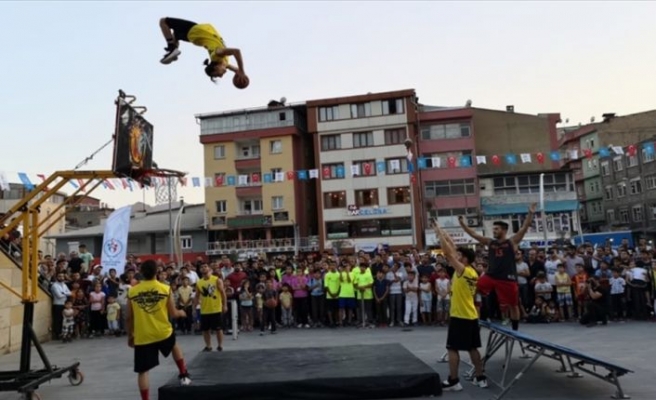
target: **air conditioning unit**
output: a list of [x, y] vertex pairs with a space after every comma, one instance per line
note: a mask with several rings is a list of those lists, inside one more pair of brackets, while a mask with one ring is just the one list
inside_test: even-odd
[[468, 217], [467, 220], [467, 225], [471, 227], [475, 227], [479, 226], [479, 220], [478, 218], [474, 218]]

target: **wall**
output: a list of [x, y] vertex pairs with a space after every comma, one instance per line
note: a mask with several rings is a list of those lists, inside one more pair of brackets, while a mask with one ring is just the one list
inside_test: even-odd
[[[0, 354], [17, 351], [21, 346], [23, 314], [23, 307], [20, 299], [6, 290], [0, 288]], [[51, 300], [49, 296], [39, 289], [38, 298], [38, 302], [35, 306], [33, 327], [39, 340], [44, 341], [49, 339], [49, 329], [51, 325]], [[0, 253], [0, 281], [11, 284], [12, 288], [20, 292], [21, 288], [22, 271], [4, 253]]]
[[[274, 212], [281, 211], [288, 211], [289, 221], [272, 221], [272, 227], [291, 225], [291, 221], [296, 221], [295, 192], [294, 190], [295, 180], [288, 180], [286, 175], [283, 182], [262, 184], [261, 197], [263, 204], [263, 214], [272, 216]], [[295, 170], [294, 161], [294, 155], [293, 136], [287, 135], [288, 136], [268, 137], [260, 141], [261, 155], [261, 174], [270, 173], [272, 169], [279, 168], [285, 173]], [[272, 196], [283, 196], [283, 210], [272, 210]], [[275, 154], [270, 152], [270, 147], [269, 142], [273, 140], [280, 140], [282, 145], [282, 152]]]

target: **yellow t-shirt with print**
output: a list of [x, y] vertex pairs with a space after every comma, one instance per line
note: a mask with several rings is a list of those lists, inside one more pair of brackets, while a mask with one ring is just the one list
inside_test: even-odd
[[198, 46], [203, 47], [208, 51], [211, 61], [218, 63], [228, 64], [228, 57], [226, 56], [221, 57], [216, 55], [216, 49], [225, 49], [226, 47], [224, 40], [215, 28], [209, 24], [197, 24], [190, 29], [187, 37], [190, 42]]
[[173, 333], [173, 329], [169, 320], [168, 307], [168, 303], [171, 292], [170, 287], [155, 280], [145, 280], [134, 286], [129, 288], [127, 296], [131, 304], [134, 323], [134, 345], [145, 345], [160, 342], [170, 337]]
[[197, 292], [200, 297], [200, 311], [202, 315], [221, 313], [223, 310], [223, 298], [217, 287], [218, 277], [213, 275], [208, 278], [202, 278], [197, 281]]
[[478, 319], [478, 313], [474, 303], [476, 291], [476, 286], [478, 279], [478, 274], [475, 269], [470, 266], [466, 266], [462, 274], [455, 273], [452, 278], [451, 283], [451, 291], [450, 316], [456, 318], [471, 320]]

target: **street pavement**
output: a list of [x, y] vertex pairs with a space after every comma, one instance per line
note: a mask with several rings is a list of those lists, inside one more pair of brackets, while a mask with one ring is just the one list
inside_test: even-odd
[[[655, 344], [656, 324], [647, 322], [629, 322], [588, 328], [572, 323], [563, 323], [547, 325], [523, 325], [519, 328], [528, 333], [616, 363], [636, 372], [620, 378], [625, 393], [636, 399], [656, 399], [656, 348]], [[65, 366], [79, 360], [85, 379], [81, 386], [72, 387], [65, 377], [43, 385], [37, 391], [43, 400], [93, 399], [98, 400], [130, 400], [139, 398], [135, 375], [132, 371], [132, 351], [127, 347], [125, 338], [106, 338], [79, 340], [69, 344], [54, 342], [46, 343], [44, 347], [52, 362], [57, 365]], [[245, 349], [286, 348], [365, 344], [400, 343], [433, 368], [444, 378], [447, 374], [447, 364], [436, 362], [444, 352], [446, 327], [418, 327], [408, 332], [397, 328], [365, 329], [345, 328], [341, 329], [281, 330], [278, 335], [259, 336], [255, 333], [243, 333], [235, 341], [227, 336], [223, 351], [238, 351]], [[507, 395], [507, 399], [591, 400], [609, 398], [614, 392], [614, 387], [588, 375], [581, 379], [572, 379], [554, 372], [559, 363], [542, 357]], [[457, 393], [445, 393], [442, 397], [456, 400], [489, 399], [500, 390], [492, 385], [487, 389], [480, 389], [464, 381], [465, 391]], [[157, 389], [177, 373], [172, 360], [163, 360], [161, 365], [151, 373], [151, 399], [157, 399]], [[201, 336], [178, 336], [188, 361], [203, 348]], [[0, 357], [0, 371], [18, 369], [19, 353], [13, 353]], [[501, 355], [497, 355], [487, 366], [487, 374], [496, 379], [500, 378]], [[0, 400], [21, 398], [16, 393], [0, 392]], [[520, 353], [516, 350], [515, 370], [527, 361], [518, 358]], [[487, 331], [482, 329], [482, 339], [485, 344]], [[34, 351], [35, 364], [39, 362]], [[461, 365], [461, 372], [467, 367]]]

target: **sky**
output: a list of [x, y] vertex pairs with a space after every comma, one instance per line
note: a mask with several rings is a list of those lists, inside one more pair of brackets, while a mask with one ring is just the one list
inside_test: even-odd
[[[73, 168], [112, 137], [115, 112], [113, 103], [119, 88], [137, 97], [137, 104], [148, 107], [146, 117], [154, 126], [154, 158], [162, 167], [184, 171], [191, 176], [203, 176], [203, 153], [194, 114], [264, 106], [270, 100], [285, 96], [289, 102], [413, 88], [424, 105], [459, 106], [471, 99], [474, 107], [501, 109], [514, 104], [516, 112], [533, 114], [557, 111], [573, 125], [612, 111], [620, 115], [654, 109], [656, 52], [651, 51], [656, 38], [656, 2], [411, 2], [341, 1], [193, 2], [33, 2], [0, 2], [0, 33], [4, 39], [0, 65], [0, 168], [11, 181], [18, 182], [17, 173], [45, 174]], [[245, 90], [236, 90], [228, 80], [214, 86], [203, 73], [204, 49], [183, 42], [179, 61], [167, 66], [159, 64], [165, 44], [158, 26], [159, 18], [167, 16], [214, 24], [229, 46], [241, 48], [251, 85]], [[115, 208], [143, 200], [154, 205], [154, 191], [98, 190], [92, 194]], [[111, 169], [111, 147], [99, 154], [82, 169]], [[187, 187], [177, 190], [187, 203], [203, 202], [204, 189]]]

